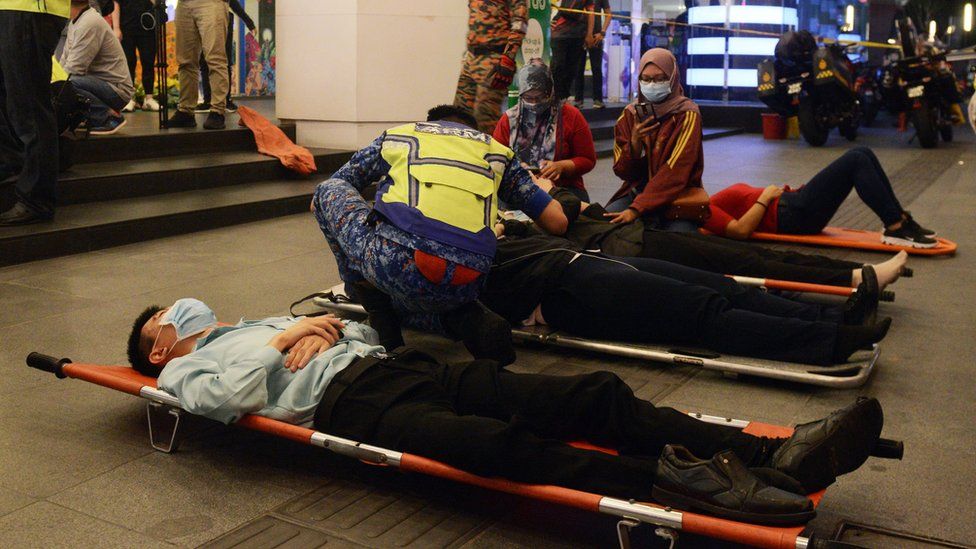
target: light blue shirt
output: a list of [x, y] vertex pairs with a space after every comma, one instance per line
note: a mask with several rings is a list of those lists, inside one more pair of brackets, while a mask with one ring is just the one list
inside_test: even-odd
[[226, 423], [234, 422], [244, 415], [251, 413], [299, 425], [310, 426], [316, 409], [327, 387], [335, 375], [351, 364], [356, 358], [384, 352], [384, 348], [378, 345], [378, 335], [372, 328], [359, 323], [347, 321], [343, 330], [344, 337], [331, 348], [315, 356], [304, 368], [293, 373], [283, 365], [285, 355], [267, 344], [274, 336], [297, 322], [295, 318], [275, 317], [257, 321], [241, 321], [236, 329], [209, 341], [201, 339], [192, 353], [172, 360], [163, 368], [158, 379], [158, 388], [176, 396], [186, 411]]

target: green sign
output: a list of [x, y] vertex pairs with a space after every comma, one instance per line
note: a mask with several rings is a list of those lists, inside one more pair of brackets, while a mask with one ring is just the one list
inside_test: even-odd
[[[527, 60], [541, 58], [545, 63], [549, 64], [551, 51], [549, 42], [550, 36], [551, 9], [550, 0], [526, 0], [529, 6], [529, 18], [527, 22], [527, 31], [521, 47], [517, 53], [516, 60], [517, 67], [521, 68]], [[517, 102], [518, 96], [517, 82], [513, 82], [509, 89], [508, 98], [509, 108]]]

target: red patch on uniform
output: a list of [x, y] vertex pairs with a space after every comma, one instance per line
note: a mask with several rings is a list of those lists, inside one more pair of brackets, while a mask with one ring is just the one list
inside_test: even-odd
[[474, 282], [482, 273], [464, 266], [456, 264], [453, 276], [451, 281], [451, 285], [459, 286], [468, 284]]
[[418, 269], [424, 277], [434, 284], [440, 284], [443, 280], [446, 273], [447, 263], [445, 259], [425, 253], [419, 250], [415, 250], [414, 257], [415, 262]]

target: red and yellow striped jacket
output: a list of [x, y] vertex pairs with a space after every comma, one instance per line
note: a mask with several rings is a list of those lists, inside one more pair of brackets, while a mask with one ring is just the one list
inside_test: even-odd
[[637, 123], [635, 109], [628, 107], [622, 113], [615, 126], [614, 164], [612, 171], [625, 182], [610, 200], [616, 200], [636, 188], [640, 191], [630, 206], [642, 214], [670, 204], [687, 187], [702, 187], [703, 160], [701, 115], [694, 111], [680, 112], [664, 120], [656, 131], [652, 131], [646, 138], [642, 157], [636, 158], [631, 156], [630, 139], [633, 125]]

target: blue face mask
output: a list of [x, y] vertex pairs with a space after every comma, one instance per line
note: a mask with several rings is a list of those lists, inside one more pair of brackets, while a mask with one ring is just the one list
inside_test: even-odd
[[540, 101], [536, 103], [530, 103], [523, 100], [522, 103], [522, 107], [523, 109], [536, 114], [542, 113], [550, 107], [550, 102], [547, 100]]
[[191, 298], [185, 298], [176, 301], [159, 321], [160, 325], [170, 324], [175, 328], [178, 342], [216, 326], [218, 322], [213, 311], [201, 301]]
[[648, 82], [640, 81], [639, 85], [641, 93], [648, 102], [657, 103], [664, 100], [670, 95], [671, 91], [670, 83], [666, 81], [662, 82]]

